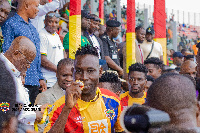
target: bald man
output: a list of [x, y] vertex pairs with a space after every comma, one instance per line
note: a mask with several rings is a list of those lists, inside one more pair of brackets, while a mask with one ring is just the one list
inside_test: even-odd
[[168, 125], [171, 125], [179, 128], [188, 129], [192, 129], [200, 131], [197, 127], [197, 121], [196, 117], [199, 112], [197, 104], [199, 104], [197, 102], [195, 90], [195, 86], [192, 81], [188, 78], [184, 76], [178, 74], [172, 73], [167, 73], [158, 78], [151, 86], [148, 91], [147, 95], [146, 104], [151, 107], [164, 111], [168, 113], [171, 119], [171, 123]]
[[36, 48], [36, 56], [33, 62], [30, 67], [27, 71], [25, 81], [25, 87], [29, 90], [29, 94], [31, 103], [34, 103], [37, 95], [38, 95], [39, 91], [39, 89], [46, 90], [47, 88], [43, 75], [41, 71], [41, 63], [40, 44], [40, 40], [39, 35], [35, 27], [30, 23], [30, 19], [32, 19], [36, 17], [38, 13], [39, 9], [38, 8], [40, 1], [41, 0], [18, 0], [18, 9], [16, 14], [5, 22], [2, 28], [4, 38], [4, 42], [2, 46], [4, 54], [7, 50], [8, 50], [12, 42], [16, 37], [21, 36], [25, 36], [31, 40], [34, 44]]
[[188, 60], [186, 60], [181, 66], [180, 74], [187, 74], [194, 78], [196, 78], [197, 70], [197, 65], [194, 61]]
[[[16, 102], [18, 103], [27, 105], [30, 104], [29, 98], [28, 91], [27, 89], [23, 87], [21, 79], [20, 73], [25, 73], [27, 70], [27, 68], [30, 68], [31, 63], [34, 59], [36, 56], [36, 48], [34, 44], [31, 40], [26, 37], [22, 36], [15, 38], [10, 47], [4, 54], [0, 54], [0, 59], [4, 62], [6, 66], [11, 72], [16, 82]], [[40, 122], [43, 114], [39, 111], [26, 111], [22, 110], [18, 118], [19, 122], [26, 125], [26, 129], [32, 128], [33, 129], [34, 122], [36, 121]], [[42, 111], [47, 106], [45, 105], [41, 107]], [[11, 81], [7, 81], [8, 83]]]

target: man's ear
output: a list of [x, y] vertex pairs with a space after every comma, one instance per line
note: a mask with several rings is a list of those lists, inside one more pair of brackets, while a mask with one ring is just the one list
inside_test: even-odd
[[24, 8], [27, 10], [29, 7], [29, 3], [26, 1], [22, 1], [24, 2], [23, 5], [24, 3]]
[[103, 70], [102, 65], [99, 70], [99, 77], [101, 77], [103, 72]]
[[18, 50], [15, 50], [13, 53], [15, 56], [20, 53]]
[[162, 70], [163, 69], [159, 68], [158, 71], [161, 75], [162, 74]]

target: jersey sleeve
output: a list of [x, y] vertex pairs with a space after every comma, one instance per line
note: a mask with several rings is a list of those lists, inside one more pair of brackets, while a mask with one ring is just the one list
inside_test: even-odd
[[119, 104], [118, 111], [118, 115], [117, 120], [114, 127], [115, 127], [115, 132], [121, 132], [125, 130], [121, 127], [120, 123], [121, 109], [121, 104]]
[[39, 35], [40, 39], [40, 53], [43, 55], [47, 55], [48, 41], [47, 37], [43, 34], [41, 34]]
[[61, 112], [63, 107], [64, 107], [65, 103], [65, 96], [62, 97], [54, 103], [51, 109], [51, 111], [48, 115], [49, 119], [49, 121], [46, 127], [45, 128], [43, 133], [47, 133], [51, 128], [54, 124], [58, 118]]

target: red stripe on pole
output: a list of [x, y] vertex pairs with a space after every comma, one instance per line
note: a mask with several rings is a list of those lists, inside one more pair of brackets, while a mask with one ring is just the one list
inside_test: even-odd
[[70, 16], [77, 15], [81, 15], [81, 0], [70, 0]]
[[127, 33], [131, 32], [135, 32], [135, 0], [127, 0]]
[[165, 0], [154, 0], [154, 26], [155, 34], [155, 38], [166, 38], [166, 20], [165, 5]]
[[104, 19], [104, 0], [99, 0], [99, 18]]

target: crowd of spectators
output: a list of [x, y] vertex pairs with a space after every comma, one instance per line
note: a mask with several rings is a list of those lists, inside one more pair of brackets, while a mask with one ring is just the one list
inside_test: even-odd
[[[53, 0], [50, 2], [47, 0], [21, 0], [13, 1], [12, 5], [17, 5], [16, 9], [11, 10], [10, 3], [6, 0], [0, 0], [0, 23], [2, 35], [0, 34], [2, 52], [0, 55], [0, 132], [5, 133], [50, 132], [48, 133], [63, 132], [112, 132], [123, 133], [125, 132], [120, 123], [121, 112], [126, 110], [126, 108], [136, 104], [144, 105], [167, 112], [171, 120], [168, 124], [156, 129], [152, 129], [153, 133], [165, 130], [172, 132], [178, 131], [199, 132], [200, 115], [199, 102], [199, 75], [198, 71], [200, 58], [199, 54], [192, 53], [193, 46], [199, 47], [196, 42], [192, 44], [187, 36], [183, 35], [179, 44], [180, 52], [175, 51], [171, 48], [168, 52], [168, 65], [163, 65], [163, 50], [160, 43], [154, 41], [155, 33], [154, 28], [151, 26], [145, 29], [142, 25], [138, 25], [135, 29], [136, 34], [134, 48], [133, 50], [126, 46], [126, 41], [121, 40], [119, 33], [126, 34], [126, 10], [123, 6], [122, 15], [122, 22], [116, 21], [116, 11], [114, 10], [109, 14], [109, 18], [105, 25], [101, 25], [101, 19], [96, 15], [91, 13], [90, 0], [87, 0], [81, 12], [81, 46], [77, 49], [70, 43], [69, 22], [70, 9], [68, 4], [61, 0]], [[127, 57], [127, 51], [135, 54], [135, 63], [130, 63]], [[169, 42], [172, 37], [169, 29]], [[74, 54], [69, 52], [74, 50]], [[68, 58], [72, 56], [76, 59]], [[123, 27], [122, 31], [119, 26]]]

